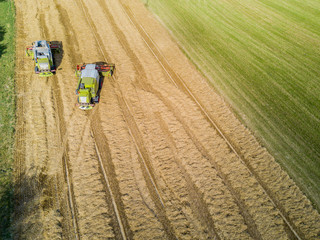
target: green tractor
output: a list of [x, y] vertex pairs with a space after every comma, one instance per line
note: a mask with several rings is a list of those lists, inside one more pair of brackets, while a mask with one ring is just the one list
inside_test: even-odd
[[112, 76], [115, 69], [115, 64], [96, 63], [91, 64], [87, 64], [77, 65], [76, 74], [79, 78], [77, 87], [76, 91], [78, 103], [79, 108], [83, 110], [88, 110], [92, 109], [95, 104], [99, 102], [99, 96], [101, 88], [102, 82], [102, 77], [107, 76]]
[[26, 54], [27, 56], [31, 56], [35, 63], [35, 73], [42, 77], [47, 77], [51, 76], [56, 72], [56, 68], [54, 64], [53, 54], [54, 50], [56, 52], [60, 52], [61, 48], [61, 43], [59, 42], [48, 42], [45, 40], [40, 40], [32, 43], [32, 45], [26, 47]]

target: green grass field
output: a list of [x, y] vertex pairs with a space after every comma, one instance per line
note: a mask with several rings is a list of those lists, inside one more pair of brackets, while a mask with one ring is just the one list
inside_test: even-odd
[[15, 17], [14, 10], [14, 5], [13, 1], [7, 0], [0, 0], [0, 103], [1, 101], [0, 108], [0, 239], [11, 239], [10, 228], [10, 219], [13, 209], [13, 193], [12, 178], [13, 156], [14, 132], [15, 117], [14, 78], [15, 44], [15, 30], [14, 21]]
[[231, 0], [227, 1], [193, 0], [142, 0], [147, 7], [159, 17], [163, 23], [173, 34], [188, 56], [207, 77], [214, 87], [232, 106], [239, 117], [255, 134], [313, 202], [320, 210], [320, 54], [320, 0], [304, 0]]

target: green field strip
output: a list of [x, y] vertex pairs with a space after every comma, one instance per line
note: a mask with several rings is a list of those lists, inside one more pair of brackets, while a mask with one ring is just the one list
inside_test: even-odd
[[6, 1], [0, 1], [0, 80], [0, 148], [0, 239], [11, 239], [12, 237], [10, 232], [11, 220], [11, 215], [13, 211], [13, 178], [12, 180], [13, 168], [14, 128], [15, 124], [15, 97], [14, 78], [15, 46], [15, 20], [14, 5], [13, 1], [8, 0]]
[[206, 76], [213, 86], [231, 105], [243, 122], [248, 126], [295, 180], [300, 187], [316, 205], [320, 209], [320, 134], [320, 2], [313, 0], [309, 1], [289, 0], [280, 1], [272, 0], [250, 0], [242, 1], [238, 0], [222, 1], [190, 0], [142, 0], [147, 6], [171, 32], [187, 55]]

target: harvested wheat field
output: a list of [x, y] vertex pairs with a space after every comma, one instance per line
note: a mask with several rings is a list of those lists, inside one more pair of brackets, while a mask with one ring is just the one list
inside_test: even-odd
[[[14, 239], [271, 239], [320, 239], [320, 216], [296, 185], [252, 135], [237, 119], [225, 103], [184, 55], [167, 32], [147, 10], [140, 0], [52, 0], [44, 1], [30, 0], [22, 1], [16, 0], [17, 29], [16, 68], [17, 111], [15, 179], [16, 206], [14, 220]], [[105, 78], [101, 92], [101, 101], [91, 111], [81, 111], [76, 105], [75, 89], [78, 81], [74, 74], [75, 66], [80, 63], [100, 62], [116, 63], [116, 72], [112, 78]], [[39, 39], [63, 42], [63, 52], [55, 55], [57, 74], [46, 79], [33, 73], [34, 63], [24, 55], [25, 46]]]

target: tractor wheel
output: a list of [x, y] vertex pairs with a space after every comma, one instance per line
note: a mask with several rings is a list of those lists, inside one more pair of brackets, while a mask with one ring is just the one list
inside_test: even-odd
[[94, 103], [99, 103], [99, 96], [96, 96], [93, 100]]

